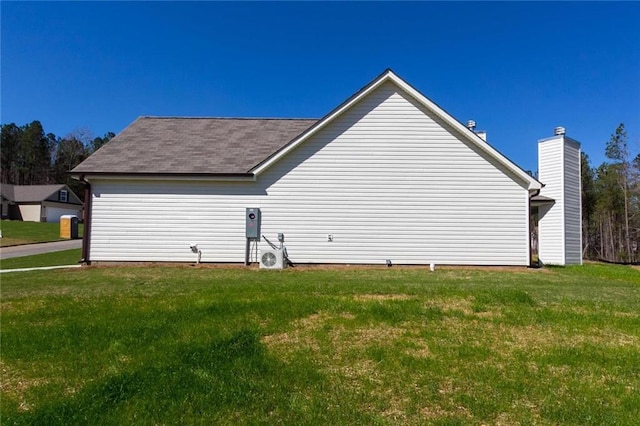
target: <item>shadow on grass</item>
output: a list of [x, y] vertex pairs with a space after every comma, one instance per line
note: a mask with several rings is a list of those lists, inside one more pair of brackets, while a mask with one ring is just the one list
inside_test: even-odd
[[331, 423], [337, 420], [349, 423], [373, 423], [369, 414], [359, 412], [355, 406], [332, 409], [320, 395], [331, 385], [312, 363], [296, 363], [286, 364], [268, 353], [257, 332], [243, 329], [228, 338], [216, 341], [206, 346], [200, 345], [177, 346], [170, 349], [164, 358], [158, 357], [154, 364], [147, 365], [140, 363], [134, 368], [96, 379], [77, 393], [56, 398], [47, 403], [30, 411], [3, 416], [3, 424], [127, 424], [138, 423], [151, 424], [162, 423], [165, 418], [180, 419], [181, 423], [206, 423], [263, 422], [267, 421], [305, 423]]

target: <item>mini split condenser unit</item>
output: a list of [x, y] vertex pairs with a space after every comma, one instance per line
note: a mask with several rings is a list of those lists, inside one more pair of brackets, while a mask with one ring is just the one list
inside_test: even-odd
[[267, 249], [261, 250], [260, 257], [260, 269], [282, 269], [286, 266], [284, 254], [282, 249], [277, 249], [269, 248]]

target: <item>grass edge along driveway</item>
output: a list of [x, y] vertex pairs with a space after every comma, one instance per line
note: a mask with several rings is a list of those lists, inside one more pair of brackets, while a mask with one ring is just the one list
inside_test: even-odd
[[2, 277], [2, 424], [177, 424], [228, 423], [351, 424], [634, 424], [640, 416], [640, 273], [631, 267], [593, 264], [580, 267], [496, 270], [446, 267], [432, 273], [422, 268], [301, 268], [279, 271], [234, 268], [164, 267], [121, 267], [9, 274]]

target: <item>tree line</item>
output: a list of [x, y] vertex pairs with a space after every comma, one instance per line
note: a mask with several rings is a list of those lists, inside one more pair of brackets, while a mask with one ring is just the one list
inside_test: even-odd
[[1, 160], [0, 178], [2, 183], [20, 185], [67, 184], [79, 197], [83, 198], [82, 184], [69, 176], [68, 172], [115, 136], [114, 132], [107, 132], [103, 137], [93, 137], [88, 130], [77, 130], [63, 137], [59, 137], [52, 133], [46, 133], [41, 123], [37, 120], [21, 126], [11, 123], [2, 125], [0, 146]]
[[634, 157], [628, 139], [628, 135], [622, 122], [606, 144], [605, 155], [608, 160], [597, 167], [591, 167], [588, 155], [583, 152], [581, 161], [582, 191], [583, 258], [601, 260], [618, 263], [640, 263], [640, 153]]

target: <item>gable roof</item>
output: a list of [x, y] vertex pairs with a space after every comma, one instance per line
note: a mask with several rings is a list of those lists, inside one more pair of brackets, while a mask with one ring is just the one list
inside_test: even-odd
[[417, 101], [421, 105], [439, 118], [466, 140], [478, 148], [502, 167], [503, 171], [509, 172], [524, 182], [529, 190], [538, 190], [542, 188], [542, 184], [490, 145], [474, 132], [458, 121], [436, 104], [395, 74], [391, 69], [387, 69], [376, 78], [357, 92], [280, 150], [274, 153], [250, 172], [258, 175], [327, 125], [370, 93], [386, 82], [391, 82]]
[[[66, 189], [69, 194], [69, 202], [75, 204], [79, 204], [79, 200], [71, 190], [64, 184], [50, 185], [18, 185], [4, 184], [4, 183], [0, 185], [2, 197], [10, 201], [19, 203], [36, 202], [44, 201], [61, 190]], [[73, 203], [72, 200], [77, 200], [77, 202]]]
[[302, 132], [317, 121], [316, 119], [271, 119], [160, 117], [140, 117], [95, 153], [72, 170], [72, 174], [98, 174], [197, 175], [238, 175], [247, 174], [253, 168], [274, 152], [276, 152]]
[[269, 119], [141, 117], [99, 150], [71, 171], [75, 175], [87, 174], [124, 175], [222, 176], [235, 176], [254, 177], [260, 174], [307, 140], [384, 83], [390, 82], [414, 99], [428, 111], [440, 119], [462, 138], [482, 152], [505, 172], [518, 179], [530, 190], [540, 190], [542, 184], [437, 105], [395, 74], [392, 70], [388, 69], [319, 120], [303, 119]]

